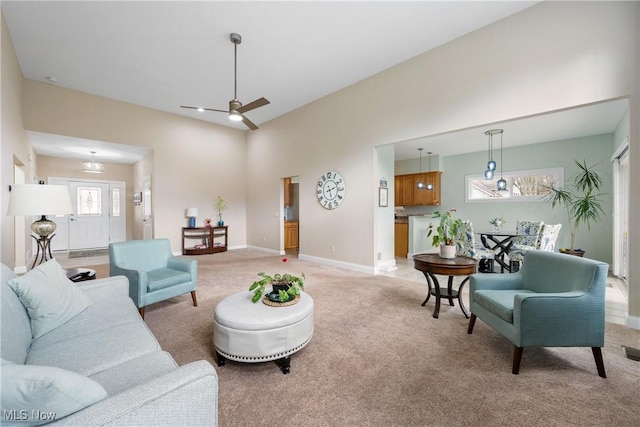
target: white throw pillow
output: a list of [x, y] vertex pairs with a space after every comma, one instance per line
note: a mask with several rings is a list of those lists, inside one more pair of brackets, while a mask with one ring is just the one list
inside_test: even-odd
[[32, 338], [37, 338], [65, 323], [83, 311], [93, 303], [76, 285], [67, 278], [65, 272], [56, 260], [52, 259], [38, 266], [22, 276], [12, 279], [7, 282], [17, 295], [26, 309], [31, 320]]
[[57, 420], [93, 404], [107, 397], [107, 393], [101, 385], [93, 380], [80, 374], [55, 367], [13, 364], [3, 360], [1, 375], [2, 386], [1, 405], [2, 413], [1, 424], [6, 425], [35, 426]]

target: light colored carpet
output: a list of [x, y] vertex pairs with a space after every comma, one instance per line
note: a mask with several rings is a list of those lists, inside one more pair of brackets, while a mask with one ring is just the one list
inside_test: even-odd
[[[285, 264], [277, 257], [250, 250], [239, 250], [198, 257], [199, 271], [198, 307], [193, 307], [189, 294], [147, 307], [146, 322], [164, 348], [181, 364], [200, 359], [215, 362], [212, 345], [212, 320], [214, 307], [224, 297], [247, 288], [257, 277], [257, 272], [306, 274], [306, 290], [315, 300], [315, 332], [311, 342], [292, 357], [290, 375], [283, 375], [275, 363], [242, 364], [228, 361], [225, 367], [216, 367], [219, 377], [219, 417], [221, 426], [536, 426], [640, 426], [640, 364], [624, 357], [621, 345], [639, 347], [640, 332], [607, 322], [603, 356], [608, 379], [599, 378], [590, 348], [559, 348], [525, 349], [519, 375], [511, 375], [513, 345], [479, 320], [472, 335], [466, 334], [468, 321], [457, 306], [442, 305], [439, 319], [432, 318], [433, 298], [424, 308], [420, 305], [426, 293], [426, 285], [400, 279], [358, 273], [290, 258]], [[108, 265], [92, 266], [100, 277], [108, 276]]]

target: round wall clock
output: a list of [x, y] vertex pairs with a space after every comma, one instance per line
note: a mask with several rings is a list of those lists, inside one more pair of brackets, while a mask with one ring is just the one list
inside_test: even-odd
[[328, 171], [319, 178], [317, 185], [317, 197], [320, 204], [327, 209], [335, 209], [343, 202], [345, 195], [345, 183], [343, 177], [338, 172], [332, 171]]

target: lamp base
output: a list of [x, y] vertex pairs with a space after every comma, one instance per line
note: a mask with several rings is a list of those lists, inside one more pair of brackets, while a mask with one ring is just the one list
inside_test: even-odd
[[56, 228], [56, 223], [52, 221], [47, 219], [43, 214], [39, 220], [35, 221], [31, 224], [31, 230], [37, 235], [42, 237], [47, 236], [54, 232]]
[[39, 238], [33, 235], [30, 236], [36, 241], [37, 245], [37, 251], [32, 264], [31, 269], [32, 269], [37, 265], [41, 264], [53, 258], [51, 251], [51, 241], [55, 234], [40, 236]]
[[196, 218], [194, 217], [190, 217], [189, 220], [189, 228], [195, 228], [196, 226]]

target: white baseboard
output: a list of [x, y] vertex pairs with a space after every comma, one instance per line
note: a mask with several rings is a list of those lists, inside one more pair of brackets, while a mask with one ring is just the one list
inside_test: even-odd
[[285, 255], [286, 253], [282, 251], [272, 249], [268, 248], [259, 247], [250, 245], [246, 245], [246, 248], [275, 255]]
[[376, 273], [374, 268], [366, 266], [338, 261], [330, 259], [302, 254], [298, 254], [298, 258], [302, 260], [311, 261], [319, 264], [332, 266], [342, 268], [353, 271], [372, 274]]
[[640, 317], [634, 316], [627, 316], [626, 323], [627, 326], [632, 329], [639, 330], [640, 330]]

